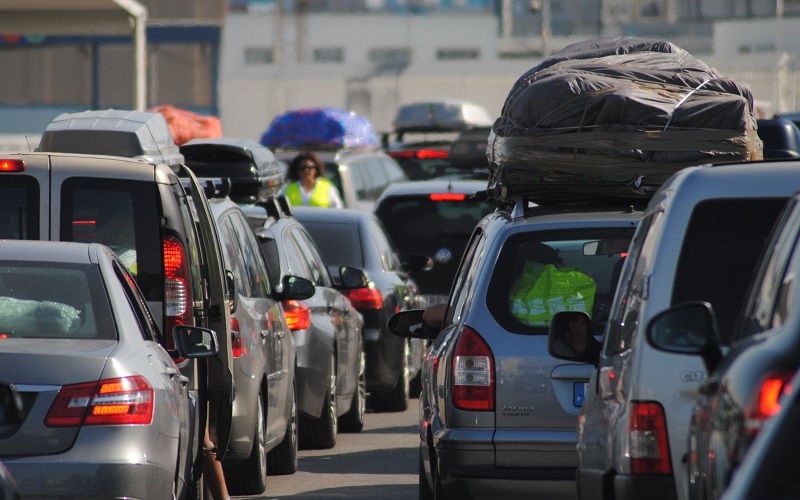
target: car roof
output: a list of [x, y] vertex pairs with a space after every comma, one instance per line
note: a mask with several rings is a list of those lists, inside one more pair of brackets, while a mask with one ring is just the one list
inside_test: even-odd
[[87, 264], [91, 262], [90, 255], [92, 245], [99, 248], [100, 244], [79, 243], [71, 242], [36, 240], [3, 240], [0, 244], [3, 260], [17, 260], [31, 262], [51, 262]]
[[538, 206], [526, 208], [525, 217], [526, 222], [545, 223], [562, 223], [605, 222], [612, 221], [636, 221], [641, 218], [643, 211], [625, 203], [618, 204], [573, 206]]
[[404, 182], [396, 182], [389, 185], [382, 194], [381, 199], [391, 196], [420, 195], [424, 195], [432, 193], [449, 192], [472, 194], [486, 189], [487, 185], [486, 181], [472, 180], [457, 180], [434, 179], [427, 180]]

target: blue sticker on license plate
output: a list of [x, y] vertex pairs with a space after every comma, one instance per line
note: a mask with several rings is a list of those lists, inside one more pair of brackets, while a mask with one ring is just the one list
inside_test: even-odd
[[573, 382], [573, 404], [575, 407], [579, 407], [583, 406], [584, 402], [587, 383], [583, 382]]

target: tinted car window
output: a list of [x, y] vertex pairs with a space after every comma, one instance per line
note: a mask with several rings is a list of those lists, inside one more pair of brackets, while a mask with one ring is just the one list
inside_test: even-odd
[[743, 305], [744, 297], [735, 290], [746, 290], [772, 227], [763, 223], [764, 220], [776, 220], [786, 201], [781, 199], [740, 199], [736, 200], [708, 200], [697, 205], [693, 210], [679, 256], [672, 296], [672, 304], [698, 300], [710, 302], [714, 308], [723, 345], [729, 345], [736, 319]]
[[400, 181], [406, 178], [405, 174], [397, 163], [388, 158], [384, 158], [381, 160], [386, 171], [388, 178], [389, 183]]
[[219, 220], [217, 225], [220, 236], [220, 243], [222, 247], [226, 264], [236, 277], [235, 281], [238, 294], [248, 297], [251, 296], [251, 285], [247, 271], [244, 267], [244, 261], [238, 243], [238, 237], [233, 229], [230, 217], [224, 217]]
[[269, 287], [263, 258], [251, 229], [242, 215], [238, 213], [233, 213], [230, 218], [237, 236], [237, 241], [240, 246], [244, 260], [245, 271], [249, 281], [252, 294], [250, 297], [257, 298], [266, 298], [269, 293]]
[[487, 304], [491, 314], [505, 329], [514, 333], [547, 335], [551, 316], [560, 310], [581, 310], [589, 313], [594, 324], [593, 331], [601, 333], [607, 320], [618, 274], [614, 271], [622, 264], [622, 254], [627, 252], [634, 228], [611, 228], [585, 229], [577, 230], [551, 231], [530, 231], [509, 236], [503, 244], [489, 284]]
[[468, 246], [453, 285], [453, 293], [450, 298], [446, 317], [442, 324], [443, 327], [459, 320], [464, 309], [471, 285], [475, 278], [479, 267], [475, 261], [483, 252], [487, 239], [482, 230], [477, 230], [473, 236], [472, 240]]
[[391, 241], [387, 239], [385, 231], [380, 223], [377, 219], [370, 219], [369, 224], [369, 233], [376, 243], [383, 269], [389, 271], [396, 271], [401, 269], [401, 265], [397, 257], [397, 253]]
[[25, 176], [13, 176], [4, 179], [0, 189], [0, 239], [39, 239], [39, 194], [38, 183], [33, 177]]
[[114, 249], [126, 267], [136, 278], [146, 297], [152, 300], [161, 300], [163, 293], [161, 240], [159, 223], [160, 217], [157, 211], [158, 203], [152, 183], [131, 181], [122, 183], [109, 179], [71, 178], [62, 183], [61, 239], [65, 241], [102, 243]]
[[345, 266], [364, 268], [364, 261], [359, 234], [358, 226], [351, 224], [330, 224], [310, 222], [303, 222], [304, 226], [317, 244], [327, 265]]
[[0, 337], [87, 339], [116, 339], [116, 329], [108, 326], [114, 324], [108, 300], [99, 270], [96, 266], [59, 264], [47, 265], [39, 263], [33, 268], [29, 263], [9, 261], [0, 265]]
[[313, 247], [300, 230], [295, 230], [291, 232], [300, 250], [300, 255], [305, 260], [306, 265], [310, 272], [310, 278], [316, 285], [325, 286], [331, 286], [327, 278], [329, 271], [319, 264], [320, 258]]

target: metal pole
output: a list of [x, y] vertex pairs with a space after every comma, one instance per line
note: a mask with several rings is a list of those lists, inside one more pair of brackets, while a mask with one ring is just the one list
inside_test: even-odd
[[134, 69], [135, 73], [134, 90], [134, 108], [139, 111], [146, 111], [147, 103], [147, 62], [146, 49], [147, 45], [146, 30], [148, 12], [146, 7], [134, 0], [113, 0], [118, 6], [127, 12], [133, 18], [134, 26], [133, 32], [134, 42]]

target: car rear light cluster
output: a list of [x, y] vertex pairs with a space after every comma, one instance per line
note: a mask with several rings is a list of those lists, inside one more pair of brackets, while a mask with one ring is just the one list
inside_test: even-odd
[[464, 327], [453, 351], [451, 380], [452, 390], [452, 400], [455, 407], [463, 410], [480, 411], [495, 411], [495, 375], [493, 355], [488, 345], [477, 332], [468, 327]]
[[69, 385], [62, 387], [51, 406], [45, 419], [45, 425], [52, 427], [74, 427], [84, 425], [116, 425], [139, 424], [146, 425], [152, 422], [154, 403], [154, 393], [151, 386], [143, 376], [126, 377], [102, 380], [97, 382]]
[[672, 475], [666, 421], [663, 408], [658, 402], [634, 402], [632, 406], [629, 426], [631, 470], [633, 474], [649, 474]]
[[291, 331], [303, 330], [309, 328], [311, 320], [310, 319], [310, 307], [304, 302], [296, 300], [286, 300], [281, 303], [283, 307], [288, 326]]
[[231, 341], [232, 357], [237, 358], [241, 357], [243, 353], [243, 346], [241, 338], [240, 326], [238, 320], [235, 318], [231, 318], [230, 325], [231, 323]]
[[346, 295], [356, 309], [383, 309], [383, 300], [382, 293], [377, 289], [371, 286], [370, 287], [347, 290]]
[[444, 201], [463, 201], [466, 199], [466, 195], [463, 193], [430, 193], [429, 197], [431, 201], [439, 202]]
[[768, 375], [763, 379], [754, 399], [745, 411], [744, 420], [744, 432], [747, 437], [754, 438], [768, 418], [778, 413], [780, 409], [780, 399], [790, 392], [789, 382], [793, 374], [789, 372], [775, 372]]
[[189, 278], [189, 271], [186, 250], [183, 245], [177, 238], [170, 236], [165, 236], [163, 240], [164, 282], [165, 304], [165, 337], [168, 350], [174, 350], [175, 346], [172, 330], [175, 325], [188, 325], [192, 323], [192, 310], [190, 301]]
[[14, 159], [0, 159], [0, 172], [21, 172], [25, 170], [26, 165], [24, 160]]

